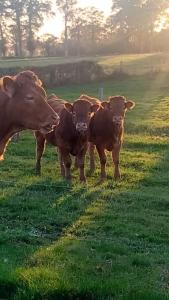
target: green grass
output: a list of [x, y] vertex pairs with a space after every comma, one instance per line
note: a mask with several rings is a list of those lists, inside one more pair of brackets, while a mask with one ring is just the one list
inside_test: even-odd
[[150, 54], [134, 54], [118, 55], [106, 56], [84, 57], [78, 57], [80, 58], [74, 57], [69, 58], [55, 57], [47, 57], [33, 58], [15, 59], [17, 58], [11, 59], [0, 59], [0, 64], [1, 68], [8, 68], [19, 67], [24, 68], [48, 66], [48, 65], [68, 63], [69, 62], [78, 62], [82, 60], [89, 60], [97, 62], [105, 69], [108, 74], [113, 71], [117, 72], [122, 71], [131, 75], [133, 74], [138, 75], [142, 75], [147, 73], [163, 71], [168, 72], [169, 70], [169, 53], [152, 53]]
[[[169, 111], [169, 93], [168, 78], [163, 74], [153, 79], [141, 77], [136, 77], [119, 81], [113, 80], [104, 83], [105, 92], [106, 96], [113, 94], [122, 94], [136, 101], [136, 108], [126, 116], [126, 130], [125, 141], [121, 154], [121, 169], [123, 177], [121, 182], [113, 182], [113, 168], [109, 154], [108, 163], [108, 179], [102, 186], [98, 185], [99, 173], [99, 163], [94, 175], [88, 178], [87, 187], [78, 183], [78, 171], [74, 172], [75, 178], [71, 186], [60, 178], [58, 160], [54, 148], [48, 146], [44, 155], [41, 178], [34, 176], [34, 164], [35, 142], [33, 136], [29, 132], [22, 134], [19, 144], [11, 143], [8, 148], [5, 159], [1, 164], [0, 193], [0, 299], [73, 299], [160, 300], [169, 299], [168, 291], [169, 281], [169, 203], [168, 199], [169, 191], [169, 150], [168, 141], [169, 123], [168, 119]], [[83, 92], [97, 96], [98, 83], [86, 85], [57, 88], [56, 94], [71, 101], [75, 99]], [[88, 158], [86, 168], [88, 170]]]

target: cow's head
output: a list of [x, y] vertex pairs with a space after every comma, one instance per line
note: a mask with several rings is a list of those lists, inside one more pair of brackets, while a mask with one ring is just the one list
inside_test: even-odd
[[77, 131], [81, 133], [86, 133], [89, 127], [89, 125], [91, 118], [96, 111], [100, 108], [100, 105], [96, 104], [92, 105], [89, 101], [81, 99], [77, 99], [73, 104], [67, 103], [65, 105], [66, 109], [70, 112], [72, 113], [72, 119]]
[[2, 87], [4, 92], [8, 97], [8, 106], [11, 122], [14, 125], [22, 129], [26, 129], [39, 130], [43, 133], [47, 133], [53, 129], [53, 127], [57, 125], [59, 121], [59, 117], [47, 103], [46, 100], [46, 92], [42, 87], [42, 83], [34, 73], [30, 71], [24, 71], [13, 77], [6, 76], [2, 80]]
[[113, 123], [119, 126], [122, 126], [124, 122], [124, 119], [126, 111], [129, 110], [133, 109], [136, 103], [130, 100], [127, 101], [125, 97], [121, 96], [112, 96], [110, 97], [108, 102], [103, 102], [102, 105], [104, 108], [109, 110]]

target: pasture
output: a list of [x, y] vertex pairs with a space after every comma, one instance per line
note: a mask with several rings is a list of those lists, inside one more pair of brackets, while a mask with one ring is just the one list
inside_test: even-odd
[[[58, 160], [55, 149], [48, 145], [43, 159], [42, 168], [42, 176], [37, 178], [34, 174], [35, 154], [35, 141], [31, 132], [23, 133], [18, 144], [11, 143], [8, 148], [4, 160], [0, 166], [0, 299], [80, 299], [147, 300], [160, 300], [169, 299], [168, 291], [169, 283], [169, 203], [168, 199], [169, 191], [169, 87], [167, 75], [163, 73], [153, 78], [143, 77], [133, 77], [119, 81], [115, 80], [104, 82], [105, 95], [122, 94], [136, 101], [136, 108], [126, 116], [126, 129], [125, 140], [121, 155], [121, 161], [122, 181], [114, 183], [111, 159], [109, 155], [108, 168], [108, 181], [98, 186], [99, 174], [99, 163], [95, 174], [89, 178], [86, 186], [78, 183], [77, 171], [73, 172], [75, 177], [71, 185], [60, 178]], [[97, 96], [98, 92], [98, 83], [88, 85], [63, 87], [51, 91], [62, 97], [71, 101], [82, 93], [86, 93]], [[87, 158], [86, 172], [89, 167]]]
[[108, 74], [113, 71], [118, 72], [123, 72], [131, 75], [135, 74], [136, 75], [142, 75], [147, 73], [163, 71], [168, 72], [169, 70], [169, 54], [167, 53], [135, 54], [112, 55], [108, 56], [80, 57], [63, 58], [61, 57], [42, 57], [17, 59], [17, 58], [4, 59], [0, 59], [0, 67], [4, 69], [5, 68], [11, 69], [17, 67], [25, 68], [29, 68], [33, 66], [36, 67], [41, 67], [56, 64], [56, 65], [68, 63], [74, 63], [82, 61], [92, 61], [96, 62], [103, 67], [103, 68]]

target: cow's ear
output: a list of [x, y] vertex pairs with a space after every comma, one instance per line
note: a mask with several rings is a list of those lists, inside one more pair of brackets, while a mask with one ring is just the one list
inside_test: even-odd
[[16, 91], [16, 84], [12, 78], [7, 76], [6, 75], [3, 79], [3, 89], [6, 95], [10, 98], [12, 98], [14, 95]]
[[126, 109], [130, 110], [134, 108], [135, 106], [135, 102], [130, 100], [125, 103]]
[[101, 102], [102, 107], [105, 109], [109, 109], [110, 105], [110, 103], [106, 101], [102, 101], [104, 102]]
[[94, 113], [98, 111], [100, 107], [100, 105], [99, 104], [95, 104], [91, 106], [91, 112], [95, 112]]
[[74, 111], [73, 110], [73, 105], [70, 103], [65, 103], [65, 108], [70, 112]]

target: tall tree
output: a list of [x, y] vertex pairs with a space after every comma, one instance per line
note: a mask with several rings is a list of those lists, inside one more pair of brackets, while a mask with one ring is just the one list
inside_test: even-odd
[[77, 55], [78, 55], [82, 54], [79, 52], [83, 49], [81, 48], [87, 47], [88, 49], [87, 53], [95, 53], [97, 44], [102, 38], [104, 34], [104, 17], [103, 12], [102, 12], [98, 10], [94, 7], [90, 7], [88, 8], [77, 8], [74, 15], [70, 29], [70, 34], [71, 38], [75, 41], [75, 43], [77, 50]]
[[33, 56], [34, 51], [36, 46], [35, 35], [38, 30], [42, 25], [46, 16], [51, 16], [52, 14], [52, 4], [51, 0], [45, 1], [47, 0], [26, 0], [25, 3], [26, 16], [25, 27], [26, 32], [27, 36], [27, 49], [29, 50], [30, 56]]
[[76, 55], [79, 56], [81, 55], [82, 47], [83, 42], [85, 38], [85, 30], [87, 23], [87, 19], [85, 16], [85, 14], [86, 10], [82, 8], [76, 8], [72, 21], [70, 28], [70, 37], [73, 43], [71, 44], [74, 46]]
[[[11, 12], [11, 21], [13, 21], [13, 27], [14, 27], [16, 31], [15, 30], [16, 44], [16, 55], [20, 57], [24, 56], [23, 55], [22, 39], [23, 33], [23, 21], [24, 17], [25, 1], [21, 0], [9, 0], [9, 5]], [[12, 26], [11, 27], [12, 29]]]
[[68, 32], [69, 26], [74, 14], [74, 10], [76, 6], [77, 2], [77, 0], [56, 0], [56, 4], [61, 12], [63, 13], [64, 17], [64, 48], [65, 56], [67, 57], [69, 53], [68, 52]]
[[117, 31], [126, 35], [131, 43], [137, 43], [139, 49], [141, 53], [144, 49], [145, 44], [147, 44], [147, 40], [149, 40], [149, 47], [151, 51], [152, 46], [151, 42], [156, 22], [161, 15], [169, 6], [168, 0], [155, 1], [153, 0], [112, 0], [112, 18], [113, 24]]
[[58, 39], [54, 36], [51, 34], [43, 34], [45, 35], [41, 36], [41, 45], [43, 49], [43, 54], [46, 56], [55, 56], [57, 51], [58, 43]]
[[6, 48], [7, 50], [6, 44], [7, 40], [6, 38], [6, 34], [8, 30], [6, 22], [6, 18], [7, 19], [9, 15], [8, 6], [8, 1], [6, 0], [2, 1], [2, 0], [0, 2], [0, 55], [5, 57], [6, 55]]

